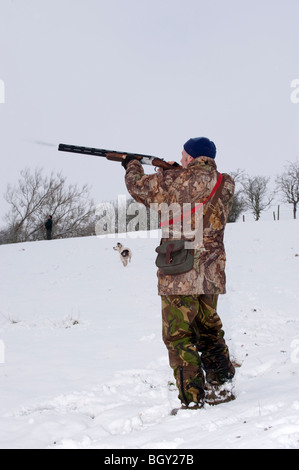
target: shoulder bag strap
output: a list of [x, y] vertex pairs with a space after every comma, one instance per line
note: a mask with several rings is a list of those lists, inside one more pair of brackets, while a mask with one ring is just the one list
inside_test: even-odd
[[208, 204], [208, 208], [206, 214], [204, 215], [203, 222], [203, 229], [204, 229], [208, 226], [209, 220], [212, 214], [215, 209], [217, 201], [219, 198], [221, 194], [224, 183], [224, 179], [222, 174], [220, 172], [218, 178], [218, 179], [216, 184], [212, 192], [209, 197], [205, 202], [209, 203]]

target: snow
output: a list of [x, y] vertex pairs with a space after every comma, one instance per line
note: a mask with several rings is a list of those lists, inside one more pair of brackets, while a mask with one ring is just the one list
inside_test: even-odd
[[[227, 294], [220, 297], [219, 308], [231, 354], [241, 365], [237, 370], [235, 382], [236, 400], [222, 405], [170, 415], [171, 409], [179, 405], [166, 350], [161, 338], [160, 299], [157, 294], [154, 247], [159, 243], [158, 233], [141, 233], [138, 237], [102, 238], [96, 237], [46, 241], [0, 246], [1, 271], [0, 276], [0, 386], [1, 390], [0, 413], [0, 449], [111, 449], [197, 449], [221, 448], [232, 449], [299, 449], [299, 403], [298, 386], [299, 350], [298, 309], [299, 229], [298, 220], [238, 223], [227, 225], [225, 237], [227, 256]], [[132, 262], [126, 269], [122, 266], [118, 253], [112, 249], [118, 240], [133, 250]]]

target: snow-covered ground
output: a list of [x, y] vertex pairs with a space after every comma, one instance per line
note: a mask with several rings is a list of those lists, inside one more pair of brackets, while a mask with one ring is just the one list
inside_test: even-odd
[[299, 221], [229, 223], [226, 230], [227, 272], [227, 294], [220, 297], [219, 310], [232, 356], [243, 365], [237, 370], [235, 385], [236, 401], [195, 411], [182, 411], [176, 416], [170, 416], [170, 410], [179, 405], [166, 350], [161, 338], [160, 300], [156, 290], [155, 247], [159, 240], [144, 233], [142, 238], [127, 238], [122, 241], [133, 250], [132, 264], [124, 269], [117, 253], [112, 248], [119, 239], [80, 238], [0, 246], [1, 271], [0, 276], [0, 448], [37, 448], [64, 449], [68, 448], [131, 449], [272, 448], [299, 448], [299, 317], [298, 313]]

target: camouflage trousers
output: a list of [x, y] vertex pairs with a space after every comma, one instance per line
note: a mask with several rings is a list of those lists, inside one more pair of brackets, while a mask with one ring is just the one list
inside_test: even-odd
[[205, 394], [204, 389], [206, 381], [219, 385], [234, 377], [234, 368], [230, 360], [228, 348], [224, 339], [224, 333], [221, 320], [217, 313], [218, 295], [200, 295], [198, 296], [161, 296], [162, 304], [163, 340], [168, 350], [169, 356], [169, 363], [173, 370], [179, 392], [179, 399], [186, 405], [192, 402], [201, 404]]

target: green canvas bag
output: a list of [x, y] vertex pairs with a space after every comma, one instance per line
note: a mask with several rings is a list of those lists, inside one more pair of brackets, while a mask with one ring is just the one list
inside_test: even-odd
[[165, 274], [179, 274], [187, 272], [191, 270], [193, 266], [194, 258], [193, 250], [187, 249], [185, 247], [185, 240], [168, 240], [156, 248], [156, 252], [158, 253], [156, 260], [156, 266]]

